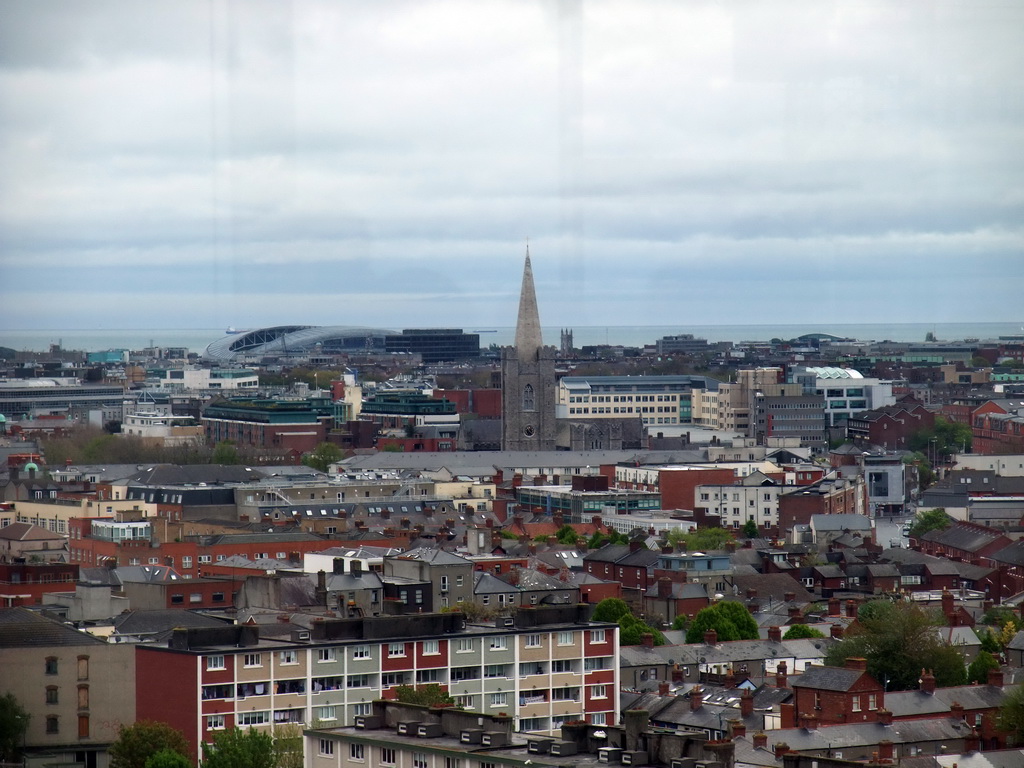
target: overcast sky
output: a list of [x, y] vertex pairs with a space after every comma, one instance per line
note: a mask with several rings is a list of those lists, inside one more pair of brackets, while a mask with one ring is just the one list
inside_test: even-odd
[[1024, 2], [916, 0], [509, 2], [190, 1], [4, 0], [0, 13], [0, 328], [212, 328], [293, 322], [398, 327], [451, 325], [475, 328], [513, 325], [528, 238], [544, 325], [1022, 321], [1024, 310]]

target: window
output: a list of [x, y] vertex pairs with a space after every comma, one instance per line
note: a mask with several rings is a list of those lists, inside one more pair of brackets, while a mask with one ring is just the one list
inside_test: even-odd
[[456, 653], [469, 652], [473, 651], [473, 640], [469, 638], [457, 638]]
[[54, 675], [58, 674], [58, 659], [55, 657], [47, 657], [45, 660], [45, 674], [50, 675]]
[[534, 388], [529, 383], [523, 388], [522, 409], [524, 411], [534, 411], [536, 408]]
[[224, 655], [215, 655], [206, 657], [206, 670], [221, 670], [225, 669], [225, 659]]
[[602, 725], [602, 726], [607, 724], [607, 713], [594, 713], [589, 716], [589, 720], [590, 724], [595, 725]]
[[319, 746], [318, 753], [321, 755], [330, 756], [334, 756], [334, 748], [335, 746], [333, 741], [329, 739], [321, 739], [319, 741]]
[[262, 725], [270, 722], [270, 713], [268, 709], [263, 711], [256, 711], [240, 712], [237, 717], [239, 725], [243, 726]]
[[438, 640], [424, 640], [422, 646], [424, 655], [436, 655], [440, 653], [439, 642]]
[[490, 638], [490, 650], [507, 650], [508, 646], [507, 641], [507, 637], [503, 636], [495, 637]]
[[484, 678], [500, 678], [509, 677], [509, 665], [499, 664], [494, 664], [492, 665], [485, 665], [484, 670]]
[[320, 648], [318, 651], [318, 662], [332, 662], [336, 661], [336, 648]]
[[396, 752], [394, 748], [382, 747], [379, 749], [380, 765], [395, 765], [396, 761]]
[[557, 636], [557, 644], [561, 646], [562, 645], [574, 645], [574, 633], [570, 631], [565, 631], [563, 632], [559, 632]]
[[869, 694], [868, 705], [869, 710], [877, 710], [877, 698], [876, 694]]
[[244, 667], [258, 667], [262, 666], [262, 658], [260, 653], [251, 653], [249, 654], [245, 654], [244, 659]]
[[210, 715], [206, 717], [206, 726], [207, 730], [221, 730], [225, 728], [225, 716], [222, 714], [216, 714], [214, 715]]
[[858, 695], [852, 695], [852, 711], [857, 712], [861, 711], [861, 697]]
[[463, 768], [463, 759], [459, 758], [451, 757], [445, 757], [445, 768]]
[[591, 697], [595, 699], [600, 699], [607, 698], [607, 690], [605, 685], [597, 685], [592, 687], [592, 693]]
[[573, 669], [574, 665], [574, 660], [568, 659], [556, 659], [551, 662], [551, 667], [552, 673], [566, 673], [574, 671]]
[[286, 650], [279, 653], [279, 663], [282, 665], [289, 665], [298, 663], [297, 651], [293, 650]]
[[57, 716], [48, 716], [46, 719], [46, 734], [55, 734], [59, 733], [59, 720]]
[[587, 672], [598, 670], [610, 669], [610, 661], [609, 657], [593, 657], [584, 659], [584, 671]]
[[47, 686], [45, 693], [45, 700], [47, 704], [58, 704], [58, 688], [55, 686]]
[[417, 671], [416, 676], [416, 682], [420, 684], [428, 683], [443, 682], [441, 671], [435, 668], [433, 669], [426, 669]]
[[352, 654], [352, 659], [367, 659], [371, 658], [370, 649], [368, 645], [358, 645], [353, 647]]
[[89, 715], [78, 715], [78, 739], [88, 739], [90, 736], [90, 730]]
[[323, 706], [316, 709], [318, 719], [324, 721], [332, 721], [337, 719], [336, 706]]
[[361, 702], [353, 705], [353, 716], [367, 716], [372, 714], [372, 705], [368, 702]]
[[474, 697], [471, 695], [462, 695], [454, 697], [456, 707], [472, 711], [474, 708]]
[[404, 657], [406, 654], [406, 648], [404, 643], [390, 643], [388, 647], [388, 654], [389, 658], [400, 657]]
[[489, 697], [490, 707], [507, 706], [507, 693], [492, 693]]
[[464, 583], [464, 576], [460, 575], [456, 577], [456, 586], [458, 587], [462, 587]]
[[440, 589], [443, 593], [449, 591], [449, 577], [445, 575], [440, 577]]
[[182, 556], [182, 568], [187, 569], [192, 567], [192, 556]]
[[389, 687], [407, 684], [407, 672], [387, 672], [381, 674], [381, 683], [382, 687]]
[[579, 688], [573, 687], [566, 687], [562, 688], [551, 688], [551, 697], [552, 701], [575, 701], [579, 700]]
[[369, 675], [365, 674], [358, 675], [352, 675], [348, 676], [346, 684], [348, 688], [358, 688], [369, 687], [370, 684]]
[[365, 745], [358, 743], [351, 743], [349, 751], [350, 752], [349, 759], [357, 761], [365, 761]]
[[171, 594], [171, 603], [175, 605], [184, 603], [184, 598], [183, 594]]
[[598, 644], [607, 642], [606, 635], [606, 630], [601, 629], [599, 630], [590, 630], [590, 639], [591, 643]]
[[78, 710], [84, 710], [89, 708], [89, 688], [87, 684], [78, 685]]
[[542, 646], [541, 637], [539, 634], [531, 634], [525, 636], [524, 643], [524, 647], [529, 648], [538, 648]]
[[212, 559], [210, 555], [198, 555], [198, 563], [203, 564], [210, 563]]

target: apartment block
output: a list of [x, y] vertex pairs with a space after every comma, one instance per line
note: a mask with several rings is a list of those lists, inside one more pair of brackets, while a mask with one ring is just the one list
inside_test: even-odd
[[699, 376], [606, 376], [578, 377], [568, 376], [560, 379], [556, 395], [556, 414], [559, 419], [584, 417], [590, 419], [617, 419], [640, 416], [644, 425], [673, 425], [690, 423], [692, 419], [692, 401], [691, 394], [694, 390], [715, 391], [720, 384], [715, 380]]
[[357, 717], [370, 715], [374, 700], [395, 698], [397, 686], [436, 683], [449, 692], [460, 707], [492, 715], [508, 714], [517, 730], [546, 731], [572, 720], [614, 724], [618, 709], [618, 625], [590, 622], [588, 606], [521, 608], [514, 620], [508, 617], [491, 624], [468, 624], [459, 612], [316, 621], [311, 630], [296, 630], [289, 640], [263, 639], [254, 625], [179, 629], [166, 645], [139, 645], [136, 649], [138, 717], [162, 720], [182, 730], [198, 753], [200, 741], [209, 741], [218, 730], [235, 726], [271, 731], [276, 725], [291, 723], [353, 725]]

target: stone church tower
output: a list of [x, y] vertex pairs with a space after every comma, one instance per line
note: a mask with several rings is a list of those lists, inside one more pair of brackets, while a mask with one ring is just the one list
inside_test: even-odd
[[502, 449], [509, 451], [555, 451], [555, 348], [543, 346], [530, 257], [527, 249], [521, 291], [514, 346], [504, 348], [502, 354]]

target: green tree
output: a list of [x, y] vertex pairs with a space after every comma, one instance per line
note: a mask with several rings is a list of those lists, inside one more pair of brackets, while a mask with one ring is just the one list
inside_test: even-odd
[[867, 659], [867, 672], [890, 690], [906, 690], [918, 687], [921, 669], [932, 670], [938, 686], [964, 685], [966, 673], [962, 658], [956, 648], [943, 643], [935, 629], [945, 623], [941, 614], [908, 601], [872, 600], [860, 608], [857, 621], [849, 627], [843, 640], [830, 648], [825, 659], [826, 666], [844, 666], [847, 658], [860, 657]]
[[168, 724], [156, 721], [140, 720], [131, 725], [121, 727], [117, 738], [109, 748], [110, 760], [110, 768], [144, 768], [148, 759], [158, 752], [165, 750], [176, 752], [188, 758], [190, 754], [189, 744], [182, 733]]
[[453, 697], [439, 685], [434, 683], [414, 686], [402, 685], [395, 687], [396, 700], [403, 703], [431, 706], [450, 706], [455, 704]]
[[981, 650], [993, 654], [997, 654], [1002, 651], [1002, 647], [999, 641], [997, 633], [990, 628], [983, 628], [980, 626], [975, 628], [981, 642]]
[[796, 624], [789, 627], [782, 640], [806, 639], [811, 638], [822, 638], [826, 636], [823, 633], [816, 629], [803, 624]]
[[303, 456], [302, 463], [321, 472], [328, 472], [331, 465], [341, 460], [343, 454], [340, 448], [335, 444], [328, 442], [322, 442], [311, 452]]
[[604, 532], [596, 531], [587, 542], [588, 549], [594, 550], [599, 549], [607, 544], [618, 545], [623, 545], [628, 544], [629, 540], [627, 536], [616, 531]]
[[703, 642], [705, 631], [716, 630], [718, 641], [728, 641], [759, 638], [759, 631], [757, 625], [750, 613], [741, 603], [734, 601], [722, 601], [699, 611], [687, 630], [686, 639], [687, 644]]
[[162, 749], [149, 757], [145, 763], [145, 768], [194, 768], [194, 763], [188, 758], [176, 751], [169, 749]]
[[591, 620], [597, 622], [606, 622], [617, 623], [624, 615], [631, 614], [631, 610], [626, 602], [618, 598], [606, 598], [597, 604], [592, 615]]
[[944, 508], [936, 508], [926, 511], [918, 512], [913, 525], [910, 530], [910, 536], [915, 537], [919, 537], [933, 530], [943, 530], [953, 524], [953, 520], [946, 512]]
[[973, 432], [970, 425], [952, 421], [942, 415], [936, 415], [934, 423], [934, 427], [930, 429], [922, 429], [915, 432], [908, 438], [908, 448], [913, 451], [924, 453], [937, 462], [942, 462], [947, 460], [954, 454], [971, 450]]
[[235, 465], [239, 463], [239, 456], [237, 447], [234, 441], [226, 440], [216, 444], [211, 457], [211, 463], [219, 465]]
[[978, 654], [968, 667], [967, 674], [967, 682], [971, 683], [986, 684], [989, 670], [999, 669], [1000, 665], [997, 659], [989, 652], [982, 650]]
[[742, 528], [743, 535], [747, 538], [750, 539], [758, 537], [759, 531], [757, 524], [753, 519], [748, 519]]
[[620, 645], [626, 646], [642, 645], [644, 634], [652, 634], [654, 646], [664, 645], [666, 640], [663, 634], [656, 628], [630, 613], [619, 618], [620, 634]]
[[1010, 734], [1009, 739], [1011, 744], [1021, 744], [1024, 740], [1024, 686], [1016, 686], [1009, 691], [1004, 698], [996, 719], [996, 728]]
[[571, 525], [566, 524], [559, 528], [555, 535], [559, 542], [564, 545], [571, 546], [575, 546], [580, 539], [579, 535]]
[[677, 631], [685, 629], [689, 621], [689, 617], [685, 614], [680, 613], [675, 616], [671, 625], [672, 629]]
[[205, 742], [201, 743], [203, 768], [275, 768], [276, 758], [273, 739], [270, 735], [251, 727], [247, 730], [232, 728], [219, 732], [214, 736], [212, 745]]
[[275, 768], [303, 768], [304, 764], [303, 743], [303, 728], [297, 724], [286, 724], [277, 726], [274, 731], [273, 745], [275, 757]]
[[22, 706], [13, 693], [9, 692], [0, 696], [0, 761], [14, 763], [21, 754], [22, 747], [31, 717], [27, 710]]

